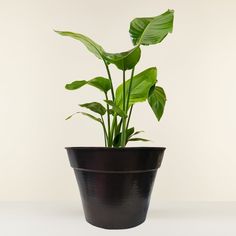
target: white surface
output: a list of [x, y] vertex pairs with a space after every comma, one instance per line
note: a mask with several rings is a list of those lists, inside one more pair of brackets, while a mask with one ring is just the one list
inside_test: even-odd
[[64, 236], [68, 235], [71, 236], [120, 235], [133, 235], [142, 236], [146, 235], [175, 236], [236, 236], [236, 202], [216, 202], [212, 203], [208, 202], [196, 203], [183, 202], [175, 203], [160, 203], [156, 207], [151, 205], [146, 222], [139, 226], [131, 229], [114, 231], [101, 229], [90, 225], [84, 220], [83, 213], [77, 203], [71, 204], [27, 203], [0, 203], [0, 235], [7, 236]]
[[[164, 0], [126, 0], [120, 1], [98, 0], [0, 0], [0, 137], [0, 201], [77, 201], [78, 191], [72, 171], [69, 166], [64, 146], [94, 146], [103, 145], [103, 137], [100, 126], [84, 117], [79, 116], [66, 122], [64, 118], [78, 110], [78, 104], [103, 99], [101, 93], [91, 87], [85, 87], [78, 91], [65, 91], [64, 85], [74, 80], [89, 79], [98, 76], [107, 76], [103, 64], [82, 45], [74, 40], [57, 35], [53, 29], [81, 32], [91, 37], [108, 51], [115, 52], [128, 49], [132, 47], [128, 31], [129, 23], [134, 17], [157, 15], [169, 9], [175, 9], [174, 32], [158, 45], [142, 48], [142, 57], [135, 71], [139, 72], [148, 67], [157, 66], [159, 84], [165, 88], [168, 97], [165, 113], [160, 123], [157, 122], [148, 104], [140, 104], [134, 107], [134, 115], [131, 122], [138, 130], [145, 130], [143, 136], [154, 141], [150, 143], [135, 143], [131, 145], [167, 146], [162, 167], [158, 174], [158, 183], [155, 187], [152, 195], [153, 199], [177, 201], [236, 201], [236, 170], [236, 150], [235, 146], [236, 116], [235, 102], [236, 98], [236, 26], [236, 0]], [[121, 72], [116, 72], [112, 67], [116, 85], [122, 82]]]

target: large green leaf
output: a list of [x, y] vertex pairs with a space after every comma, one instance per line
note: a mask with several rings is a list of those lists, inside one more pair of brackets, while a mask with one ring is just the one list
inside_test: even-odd
[[174, 12], [173, 10], [169, 10], [164, 13], [160, 15], [155, 17], [151, 17], [135, 18], [135, 19], [131, 21], [130, 26], [129, 32], [132, 39], [132, 41], [134, 45], [147, 45], [160, 43], [167, 35], [167, 34], [172, 32], [173, 28]]
[[118, 69], [125, 70], [133, 69], [140, 59], [141, 53], [140, 47], [136, 47], [128, 51], [119, 53], [106, 53], [106, 59], [108, 62], [116, 65]]
[[111, 106], [115, 113], [118, 113], [116, 114], [122, 117], [127, 117], [127, 116], [124, 111], [120, 108], [111, 100], [104, 100], [107, 104]]
[[81, 107], [84, 107], [92, 111], [101, 115], [103, 115], [107, 112], [106, 111], [105, 107], [101, 104], [97, 102], [89, 102], [91, 103], [80, 104]]
[[111, 84], [110, 80], [103, 77], [97, 77], [88, 81], [88, 84], [99, 89], [104, 92], [108, 92], [111, 88]]
[[75, 33], [67, 31], [54, 31], [57, 33], [63, 36], [68, 36], [77, 40], [78, 40], [85, 45], [86, 48], [91, 52], [98, 58], [100, 59], [104, 59], [104, 49], [98, 44], [93, 41], [93, 40], [86, 36], [78, 33]]
[[[130, 106], [135, 103], [145, 101], [148, 97], [150, 89], [156, 82], [157, 74], [157, 69], [154, 67], [152, 67], [147, 69], [133, 77], [129, 102], [129, 106]], [[122, 107], [123, 107], [123, 84], [122, 84], [117, 88], [116, 93], [116, 102], [117, 106]], [[125, 82], [125, 96], [127, 100], [127, 98], [131, 79], [130, 79]]]
[[148, 98], [148, 101], [154, 113], [158, 120], [158, 122], [161, 118], [163, 114], [166, 101], [166, 96], [164, 91], [162, 87], [157, 86], [153, 89], [151, 89], [150, 94]]
[[97, 77], [88, 81], [83, 80], [79, 81], [75, 81], [69, 84], [66, 84], [65, 88], [69, 90], [74, 90], [78, 89], [87, 84], [97, 88], [102, 91], [106, 93], [111, 89], [111, 84], [110, 80], [102, 77]]
[[66, 31], [54, 31], [57, 33], [63, 36], [67, 36], [75, 39], [79, 41], [85, 45], [87, 49], [100, 59], [102, 59], [108, 63], [111, 63], [116, 65], [119, 69], [123, 70], [127, 70], [131, 69], [137, 64], [139, 60], [141, 55], [141, 51], [139, 47], [136, 47], [128, 51], [119, 53], [111, 53], [105, 52], [103, 48], [98, 44], [88, 37], [82, 34]]

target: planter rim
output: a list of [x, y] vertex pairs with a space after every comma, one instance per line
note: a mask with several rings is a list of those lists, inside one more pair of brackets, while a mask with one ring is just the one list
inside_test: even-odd
[[138, 147], [126, 147], [122, 148], [110, 147], [94, 146], [77, 146], [79, 147], [75, 146], [70, 146], [72, 147], [65, 147], [66, 151], [68, 149], [72, 149], [89, 150], [106, 150], [113, 151], [111, 150], [117, 151], [134, 150], [164, 150], [167, 148], [165, 147], [151, 147], [147, 146], [147, 147], [142, 146]]
[[72, 168], [76, 169], [85, 170], [108, 171], [138, 171], [155, 170], [160, 167], [164, 153], [165, 149], [164, 147], [135, 147], [119, 148], [97, 147], [67, 147], [66, 150], [69, 156], [70, 163]]

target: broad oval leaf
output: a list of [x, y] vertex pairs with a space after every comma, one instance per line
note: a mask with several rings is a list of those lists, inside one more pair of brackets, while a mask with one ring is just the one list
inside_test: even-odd
[[132, 69], [138, 62], [140, 58], [141, 52], [140, 48], [136, 47], [128, 51], [119, 53], [109, 53], [105, 52], [103, 48], [98, 44], [88, 37], [82, 34], [66, 31], [54, 31], [57, 33], [63, 36], [67, 36], [75, 39], [78, 40], [85, 45], [87, 49], [91, 52], [98, 58], [108, 62], [109, 63], [115, 64], [119, 69], [123, 70]]
[[149, 105], [150, 105], [155, 115], [158, 120], [158, 122], [161, 118], [163, 114], [166, 101], [166, 96], [163, 88], [156, 86], [155, 89], [151, 90], [150, 94], [148, 98]]
[[[151, 67], [138, 74], [133, 77], [130, 96], [129, 101], [129, 106], [130, 106], [135, 103], [145, 101], [148, 97], [150, 89], [154, 84], [155, 86], [157, 75], [157, 70], [155, 67]], [[123, 107], [123, 84], [122, 84], [117, 88], [116, 93], [116, 102], [117, 106], [122, 107]], [[132, 79], [130, 79], [125, 82], [125, 94], [126, 100], [128, 96], [128, 94], [129, 88], [131, 80]], [[127, 100], [125, 101], [127, 105]]]
[[106, 93], [111, 89], [111, 84], [110, 80], [103, 77], [97, 77], [88, 81], [83, 80], [79, 81], [75, 81], [69, 84], [66, 84], [65, 88], [69, 90], [75, 90], [80, 88], [86, 84], [88, 84]]
[[130, 26], [129, 32], [132, 39], [133, 44], [136, 45], [148, 45], [160, 43], [167, 35], [167, 34], [172, 32], [173, 28], [174, 12], [173, 10], [169, 10], [164, 13], [160, 15], [155, 17], [151, 17], [135, 18], [135, 19], [131, 21]]
[[83, 43], [85, 47], [97, 57], [97, 58], [102, 59], [104, 58], [104, 49], [98, 44], [93, 41], [93, 40], [86, 36], [82, 34], [66, 31], [54, 31], [57, 33], [63, 36], [67, 36], [75, 39], [78, 40], [82, 43]]
[[101, 104], [97, 102], [89, 102], [91, 103], [80, 104], [81, 107], [84, 107], [92, 111], [101, 115], [103, 115], [107, 112], [106, 111], [105, 107]]
[[127, 116], [124, 111], [120, 108], [111, 100], [104, 100], [107, 104], [111, 106], [115, 113], [118, 113], [116, 114], [122, 117], [127, 117]]
[[133, 69], [138, 62], [141, 56], [141, 52], [140, 47], [136, 47], [128, 51], [119, 53], [106, 53], [106, 59], [108, 62], [116, 65], [118, 69], [123, 70], [128, 70]]
[[88, 83], [90, 85], [97, 88], [106, 93], [111, 89], [111, 83], [109, 79], [102, 77], [96, 77], [96, 78], [89, 80]]
[[75, 90], [85, 85], [86, 83], [87, 85], [87, 81], [83, 80], [79, 81], [75, 81], [69, 84], [66, 84], [65, 87], [66, 89], [71, 90]]

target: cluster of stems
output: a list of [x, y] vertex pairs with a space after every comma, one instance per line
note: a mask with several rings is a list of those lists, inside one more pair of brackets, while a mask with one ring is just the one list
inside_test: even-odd
[[[133, 107], [133, 105], [129, 106], [130, 95], [132, 86], [132, 82], [134, 75], [134, 69], [133, 67], [131, 74], [130, 85], [129, 83], [128, 93], [126, 93], [126, 72], [127, 71], [123, 70], [123, 88], [122, 99], [123, 97], [122, 104], [122, 109], [125, 114], [124, 118], [123, 116], [118, 122], [118, 117], [115, 111], [111, 115], [111, 109], [110, 111], [108, 103], [107, 105], [107, 124], [106, 126], [102, 115], [101, 117], [104, 134], [105, 146], [108, 147], [113, 147], [113, 141], [115, 137], [115, 134], [117, 134], [117, 130], [118, 128], [118, 132], [121, 132], [121, 136], [120, 147], [125, 147], [127, 142], [127, 140], [126, 133], [128, 129]], [[108, 64], [104, 61], [108, 77], [110, 81], [111, 85], [111, 99], [115, 104], [115, 97], [111, 74], [110, 71]], [[107, 92], [106, 91], [105, 96], [106, 100], [109, 100], [109, 97]], [[112, 116], [112, 121], [111, 119]]]

